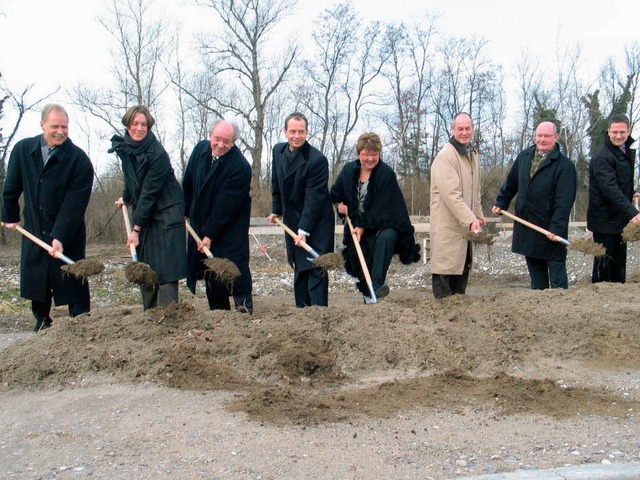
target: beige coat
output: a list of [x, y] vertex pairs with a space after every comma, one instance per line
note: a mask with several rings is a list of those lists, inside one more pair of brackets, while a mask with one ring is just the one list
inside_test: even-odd
[[430, 224], [432, 273], [447, 275], [459, 275], [463, 273], [468, 241], [465, 237], [471, 223], [484, 216], [482, 212], [480, 192], [479, 161], [477, 153], [473, 151], [470, 159], [459, 153], [451, 143], [447, 143], [435, 158], [431, 168], [430, 211], [431, 215]]

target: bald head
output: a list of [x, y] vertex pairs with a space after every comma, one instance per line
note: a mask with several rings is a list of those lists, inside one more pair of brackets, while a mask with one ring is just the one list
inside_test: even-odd
[[459, 113], [454, 117], [453, 122], [451, 129], [452, 134], [455, 140], [462, 145], [467, 146], [470, 142], [473, 136], [474, 130], [472, 121], [470, 116], [466, 113]]
[[542, 154], [548, 153], [554, 149], [558, 138], [557, 128], [554, 123], [547, 121], [540, 123], [536, 129], [535, 141], [538, 152]]
[[224, 120], [219, 120], [214, 123], [210, 130], [209, 137], [212, 153], [218, 157], [225, 155], [233, 146], [237, 137], [237, 130], [234, 124]]

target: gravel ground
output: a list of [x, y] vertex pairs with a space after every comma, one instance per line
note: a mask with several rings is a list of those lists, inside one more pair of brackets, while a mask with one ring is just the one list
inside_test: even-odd
[[[85, 374], [75, 382], [49, 388], [0, 388], [0, 477], [21, 479], [120, 478], [152, 479], [185, 478], [233, 479], [402, 479], [442, 479], [523, 469], [532, 471], [567, 465], [636, 462], [640, 459], [640, 424], [633, 408], [624, 416], [591, 413], [556, 417], [527, 411], [503, 416], [495, 406], [452, 401], [433, 407], [417, 406], [382, 418], [359, 413], [344, 421], [316, 424], [272, 424], [228, 408], [241, 396], [238, 392], [189, 390], [169, 387], [150, 381], [125, 382], [116, 374], [98, 371]], [[523, 258], [510, 253], [508, 241], [500, 241], [490, 248], [478, 246], [468, 294], [472, 297], [505, 296], [526, 292], [528, 280]], [[517, 374], [527, 378], [546, 374], [570, 384], [582, 384], [615, 393], [621, 399], [640, 401], [640, 373], [636, 367], [585, 372], [583, 363], [550, 359], [517, 366]], [[0, 274], [2, 289], [0, 319], [0, 356], [15, 346], [39, 345], [30, 330], [32, 322], [26, 303], [17, 298], [17, 250], [0, 251]], [[292, 272], [285, 263], [281, 238], [263, 237], [272, 261], [265, 260], [256, 244], [252, 242], [252, 270], [257, 301], [272, 310], [277, 303], [292, 304]], [[114, 253], [120, 247], [92, 246], [89, 252], [103, 258], [109, 272], [92, 286], [93, 310], [112, 308], [114, 312], [135, 310], [139, 301], [137, 290], [123, 281], [121, 272], [128, 252]], [[429, 264], [405, 266], [393, 262], [389, 276], [392, 297], [403, 291], [407, 298], [430, 299]], [[360, 304], [352, 279], [342, 272], [331, 272], [331, 301], [339, 308]], [[592, 258], [570, 251], [568, 269], [572, 289], [589, 283]], [[359, 388], [421, 374], [394, 370], [360, 379]], [[640, 266], [640, 249], [637, 243], [631, 244], [628, 259], [630, 279]], [[296, 314], [291, 308], [282, 311], [289, 317]]]

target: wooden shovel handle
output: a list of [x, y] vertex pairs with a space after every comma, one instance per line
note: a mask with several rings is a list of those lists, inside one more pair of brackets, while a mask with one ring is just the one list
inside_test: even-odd
[[[505, 210], [501, 210], [501, 214], [506, 216], [542, 234], [546, 236], [553, 233], [545, 229], [527, 221], [513, 214], [512, 214]], [[569, 241], [557, 235], [553, 234], [556, 240], [557, 241], [565, 245], [569, 245]]]
[[[276, 216], [274, 219], [276, 223], [284, 229], [286, 233], [287, 233], [296, 240], [297, 236], [294, 231], [287, 226]], [[317, 259], [320, 256], [315, 250], [304, 241], [300, 241], [299, 245]]]
[[349, 216], [347, 214], [346, 219], [350, 230], [357, 253], [361, 266], [366, 281], [374, 304], [377, 302], [377, 297], [374, 290], [371, 277], [368, 269], [366, 263], [357, 235], [354, 228]]
[[[191, 226], [189, 220], [185, 218], [185, 225], [188, 231], [197, 243], [201, 243], [202, 241], [201, 239], [195, 231]], [[208, 258], [213, 258], [213, 256], [209, 249], [207, 247], [203, 247], [203, 250], [205, 254]]]
[[[31, 240], [35, 243], [40, 246], [48, 252], [52, 252], [52, 247], [42, 240], [34, 235], [27, 231], [19, 225], [14, 228], [20, 233]], [[63, 254], [59, 252], [55, 252], [55, 257], [61, 260], [70, 265], [76, 263], [68, 257]]]
[[[126, 204], [122, 204], [122, 208], [124, 219], [127, 236], [128, 237], [132, 232], [130, 221]], [[135, 245], [131, 244], [129, 246], [131, 254], [132, 260], [137, 263], [138, 260], [137, 252]]]

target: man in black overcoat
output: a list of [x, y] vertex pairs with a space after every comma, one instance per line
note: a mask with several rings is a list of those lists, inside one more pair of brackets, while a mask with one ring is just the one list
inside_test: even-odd
[[551, 122], [546, 121], [539, 124], [536, 130], [535, 145], [523, 150], [516, 158], [501, 188], [492, 211], [496, 214], [508, 208], [512, 199], [517, 195], [515, 203], [515, 215], [549, 231], [550, 235], [546, 236], [520, 223], [514, 223], [512, 251], [524, 255], [531, 280], [531, 289], [568, 288], [566, 265], [567, 248], [556, 240], [556, 236], [567, 238], [570, 214], [576, 195], [577, 183], [576, 170], [572, 161], [561, 152], [557, 142], [558, 138], [557, 127]]
[[328, 306], [328, 277], [326, 272], [314, 266], [308, 252], [298, 245], [304, 240], [321, 255], [334, 251], [334, 241], [335, 219], [328, 189], [328, 162], [326, 157], [306, 141], [308, 125], [306, 117], [299, 113], [293, 113], [286, 118], [284, 132], [288, 141], [274, 145], [272, 163], [272, 212], [268, 217], [269, 222], [274, 223], [276, 217], [282, 217], [283, 223], [297, 233], [296, 240], [285, 234], [288, 262], [294, 269], [294, 292], [296, 307], [302, 307], [314, 305]]
[[[252, 282], [249, 264], [249, 241], [248, 237], [251, 209], [250, 187], [252, 175], [251, 166], [235, 144], [239, 136], [238, 126], [229, 122], [218, 119], [210, 129], [209, 140], [203, 140], [196, 145], [190, 157], [183, 181], [186, 210], [185, 214], [203, 242], [199, 244], [189, 237], [188, 250], [188, 267], [187, 285], [194, 294], [197, 280], [205, 277], [205, 287], [210, 309], [230, 309], [229, 296], [233, 296], [236, 310], [246, 313], [253, 313]], [[241, 273], [240, 277], [230, 286], [217, 281], [213, 275], [207, 274], [202, 261], [207, 258], [202, 252], [204, 247], [209, 248], [214, 257], [227, 258], [237, 265]]]
[[626, 283], [626, 274], [627, 243], [622, 239], [622, 231], [629, 222], [640, 223], [640, 214], [631, 201], [634, 195], [634, 164], [636, 151], [630, 147], [635, 141], [630, 135], [630, 119], [624, 114], [615, 114], [610, 118], [608, 130], [605, 135], [603, 144], [591, 160], [589, 167], [589, 199], [587, 211], [587, 228], [593, 232], [593, 240], [606, 248], [606, 256], [593, 258], [592, 283], [607, 282]]
[[21, 222], [19, 199], [23, 195], [24, 205], [22, 214], [23, 228], [53, 247], [49, 253], [26, 237], [22, 238], [21, 261], [21, 297], [31, 300], [36, 332], [52, 325], [50, 314], [53, 300], [56, 305], [68, 305], [70, 316], [76, 316], [90, 311], [89, 283], [63, 273], [60, 267], [65, 264], [54, 256], [59, 252], [76, 261], [84, 258], [86, 242], [85, 214], [92, 188], [94, 170], [88, 156], [68, 138], [68, 116], [62, 105], [48, 104], [43, 109], [41, 119], [43, 134], [19, 141], [12, 150], [9, 161], [3, 191], [2, 220], [6, 228], [13, 229]]

